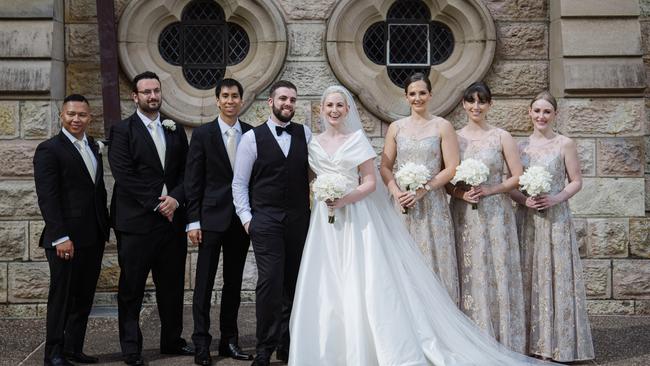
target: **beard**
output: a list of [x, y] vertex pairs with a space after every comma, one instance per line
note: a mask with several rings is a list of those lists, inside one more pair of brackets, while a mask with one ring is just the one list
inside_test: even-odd
[[282, 122], [287, 123], [285, 122], [290, 122], [293, 117], [295, 113], [295, 110], [292, 110], [288, 116], [282, 114], [283, 110], [278, 108], [273, 103], [272, 110], [273, 114], [276, 118]]
[[[150, 114], [157, 113], [159, 110], [161, 105], [160, 100], [156, 100], [158, 101], [149, 101], [151, 102], [143, 101], [138, 101], [138, 106], [141, 111], [145, 113], [152, 113]], [[155, 102], [155, 106], [150, 106], [150, 103], [152, 103]]]

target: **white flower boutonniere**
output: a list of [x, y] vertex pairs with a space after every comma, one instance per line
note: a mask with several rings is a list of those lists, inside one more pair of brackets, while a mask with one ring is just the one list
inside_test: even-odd
[[171, 131], [175, 131], [176, 129], [176, 124], [173, 120], [169, 119], [166, 119], [162, 121], [162, 123], [163, 127]]
[[100, 155], [102, 154], [105, 147], [105, 145], [101, 140], [97, 140], [96, 143], [96, 145], [98, 150], [98, 154]]

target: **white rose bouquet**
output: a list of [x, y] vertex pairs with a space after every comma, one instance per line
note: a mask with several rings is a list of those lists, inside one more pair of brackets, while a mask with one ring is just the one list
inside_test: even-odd
[[[539, 166], [531, 166], [525, 170], [525, 171], [519, 178], [519, 184], [523, 193], [527, 196], [536, 197], [542, 194], [550, 192], [552, 177], [550, 173], [543, 167]], [[539, 210], [538, 212], [543, 215], [544, 214], [543, 210]]]
[[[410, 162], [406, 162], [400, 166], [398, 170], [395, 174], [395, 178], [398, 184], [401, 188], [413, 193], [418, 189], [423, 187], [429, 180], [431, 176], [430, 171], [426, 166]], [[404, 207], [402, 212], [407, 215], [408, 209]]]
[[[479, 160], [469, 158], [464, 160], [463, 160], [457, 168], [455, 175], [450, 182], [455, 185], [461, 183], [468, 186], [474, 187], [478, 186], [486, 181], [489, 175], [489, 168], [484, 163]], [[472, 209], [477, 209], [477, 204], [473, 203], [472, 205]]]
[[[343, 197], [347, 192], [346, 180], [344, 176], [335, 173], [333, 174], [322, 174], [317, 176], [312, 185], [312, 190], [316, 199], [320, 201], [334, 200]], [[333, 224], [335, 221], [334, 209], [328, 207], [328, 223]]]

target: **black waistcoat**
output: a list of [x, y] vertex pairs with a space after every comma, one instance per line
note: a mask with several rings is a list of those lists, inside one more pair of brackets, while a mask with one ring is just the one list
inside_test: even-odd
[[299, 124], [294, 124], [288, 156], [286, 158], [266, 123], [253, 129], [255, 135], [257, 151], [257, 157], [253, 165], [249, 187], [251, 208], [253, 215], [259, 212], [282, 222], [286, 216], [290, 219], [304, 215], [309, 213], [309, 195], [307, 145], [303, 126]]

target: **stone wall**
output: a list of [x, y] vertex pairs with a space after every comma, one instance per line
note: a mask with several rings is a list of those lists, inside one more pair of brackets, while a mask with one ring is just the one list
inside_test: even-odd
[[[559, 0], [482, 0], [494, 19], [497, 31], [497, 48], [492, 68], [485, 77], [495, 96], [489, 118], [492, 123], [510, 131], [519, 138], [529, 135], [532, 129], [527, 113], [529, 99], [539, 91], [552, 88], [560, 99], [559, 131], [574, 138], [578, 144], [584, 178], [584, 190], [571, 201], [586, 276], [590, 312], [597, 314], [650, 314], [650, 221], [645, 210], [650, 209], [650, 119], [650, 91], [644, 91], [638, 86], [591, 86], [591, 95], [569, 85], [566, 71], [557, 71], [557, 60], [571, 64], [566, 55], [577, 55], [576, 59], [601, 60], [612, 56], [632, 64], [641, 59], [650, 78], [650, 0], [616, 2], [617, 6], [605, 0], [588, 0], [590, 8], [602, 13], [590, 16], [571, 14], [565, 33], [552, 31], [553, 21], [563, 17], [554, 13], [567, 3]], [[24, 64], [23, 76], [49, 62], [51, 69], [58, 67], [58, 60], [65, 60], [65, 79], [34, 80], [28, 78], [21, 84], [0, 75], [0, 274], [0, 316], [44, 316], [48, 274], [42, 250], [36, 246], [43, 226], [36, 203], [31, 159], [36, 144], [58, 131], [57, 109], [63, 93], [79, 92], [89, 97], [95, 118], [90, 134], [103, 137], [103, 129], [95, 0], [23, 0], [11, 10], [0, 10], [0, 44], [11, 46], [1, 48], [0, 66]], [[338, 82], [326, 55], [325, 35], [328, 18], [337, 4], [336, 0], [315, 1], [277, 0], [286, 23], [288, 47], [285, 64], [279, 77], [294, 81], [300, 90], [296, 119], [318, 132], [319, 95], [328, 86]], [[106, 251], [96, 299], [97, 305], [115, 305], [119, 271], [115, 243], [113, 238]], [[379, 153], [389, 121], [382, 121], [360, 105], [364, 128]], [[256, 124], [262, 123], [268, 116], [266, 93], [262, 93], [245, 112], [241, 119]], [[254, 258], [251, 251], [245, 271], [244, 300], [253, 301], [256, 277]], [[594, 31], [611, 26], [619, 32], [592, 43], [575, 39], [585, 27]], [[186, 301], [190, 303], [197, 253], [192, 246], [187, 260]], [[133, 112], [126, 76], [120, 75], [121, 114], [125, 116]], [[447, 118], [458, 128], [466, 122], [460, 104]], [[118, 18], [129, 0], [114, 0]], [[145, 303], [155, 303], [151, 280]], [[632, 79], [638, 76], [638, 69], [628, 68]], [[113, 184], [110, 172], [106, 172], [107, 187]], [[43, 43], [53, 50], [43, 57]], [[579, 52], [591, 52], [588, 58]]]

